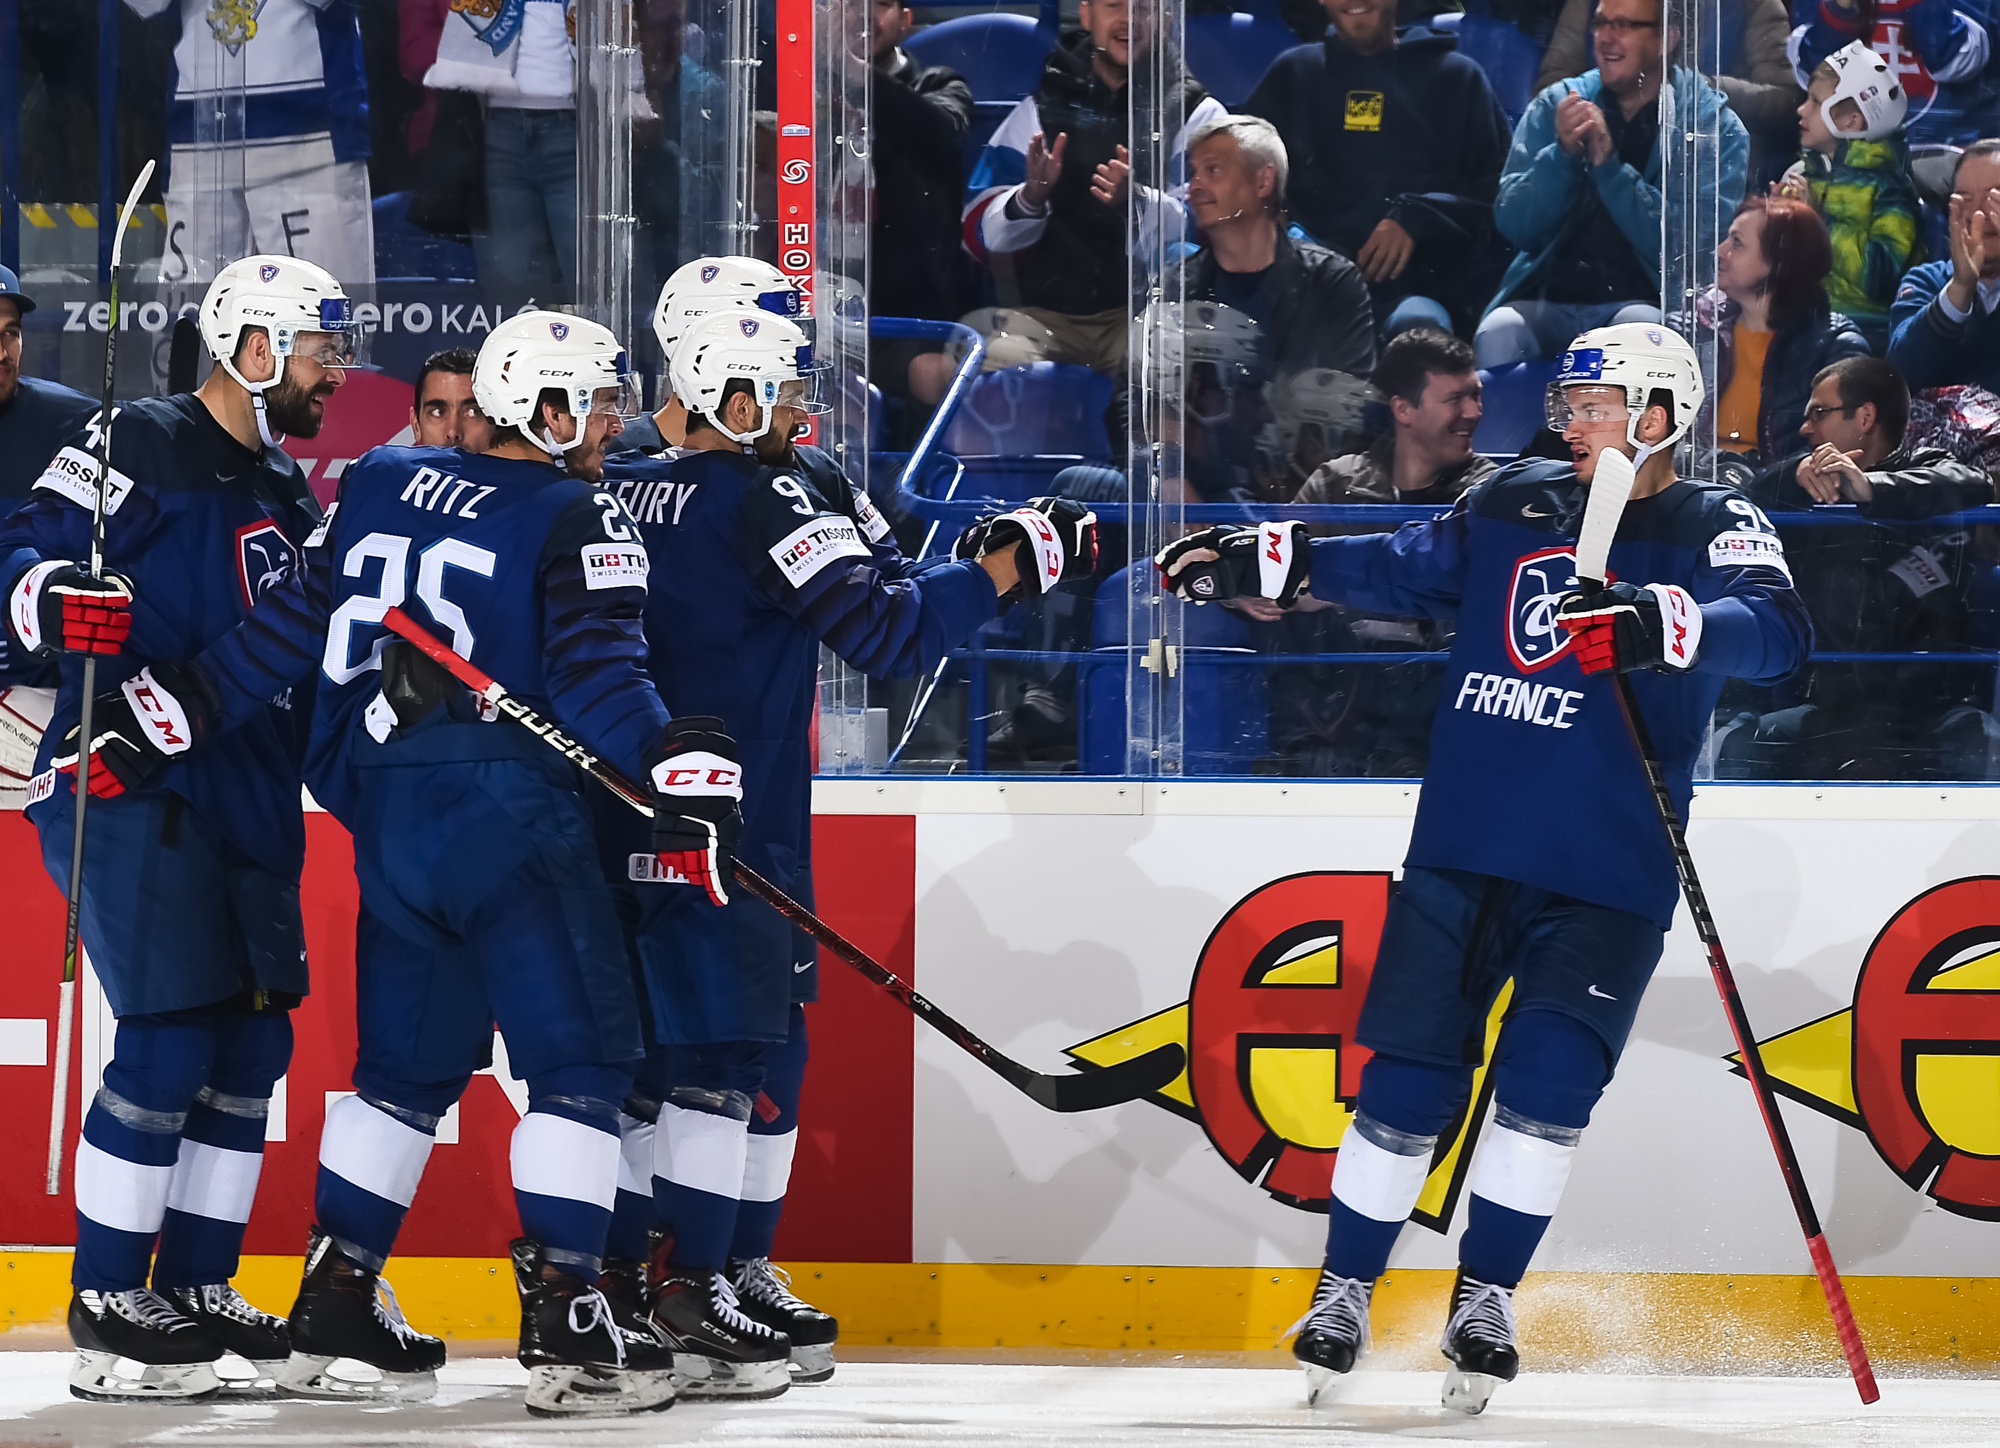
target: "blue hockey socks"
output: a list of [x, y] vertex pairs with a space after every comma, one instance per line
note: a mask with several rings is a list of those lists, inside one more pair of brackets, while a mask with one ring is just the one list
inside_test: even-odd
[[798, 1136], [799, 1104], [808, 1053], [804, 1007], [792, 1004], [788, 1039], [767, 1054], [765, 1082], [749, 1119], [744, 1176], [734, 1234], [727, 1254], [731, 1260], [744, 1261], [770, 1256], [788, 1188]]

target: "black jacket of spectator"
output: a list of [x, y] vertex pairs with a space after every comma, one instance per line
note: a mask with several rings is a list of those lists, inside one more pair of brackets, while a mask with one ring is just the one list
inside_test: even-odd
[[1458, 52], [1456, 37], [1417, 25], [1400, 31], [1394, 48], [1363, 57], [1330, 29], [1322, 42], [1290, 49], [1277, 59], [1241, 110], [1267, 119], [1278, 129], [1289, 154], [1288, 204], [1291, 217], [1319, 242], [1352, 257], [1385, 215], [1399, 222], [1417, 244], [1405, 274], [1378, 292], [1432, 295], [1457, 313], [1475, 314], [1491, 295], [1499, 271], [1492, 208], [1512, 137], [1506, 116], [1478, 64]]
[[[1296, 241], [1281, 229], [1267, 286], [1275, 304], [1266, 322], [1270, 374], [1284, 376], [1315, 369], [1335, 369], [1365, 380], [1374, 370], [1376, 354], [1369, 292], [1358, 268], [1344, 256], [1320, 246]], [[1217, 300], [1217, 266], [1212, 251], [1204, 246], [1186, 261], [1186, 297], [1190, 302]]]
[[[1001, 276], [1001, 300], [1008, 303], [1017, 292], [1019, 303], [1071, 315], [1090, 315], [1126, 305], [1129, 296], [1128, 207], [1099, 203], [1090, 191], [1097, 166], [1116, 158], [1117, 147], [1129, 144], [1128, 85], [1109, 87], [1092, 67], [1093, 42], [1087, 30], [1068, 30], [1049, 56], [1034, 98], [1045, 142], [1052, 147], [1059, 135], [1067, 135], [1061, 175], [1050, 195], [1049, 220], [1040, 240], [1016, 259], [996, 260], [996, 274]], [[1207, 94], [1191, 78], [1184, 83], [1184, 114], [1191, 115]], [[1130, 146], [1134, 179], [1149, 173], [1142, 146]]]
[[[1899, 449], [1867, 471], [1874, 496], [1855, 510], [1872, 524], [1785, 529], [1785, 546], [1796, 586], [1811, 615], [1821, 652], [1962, 651], [1971, 645], [1973, 580], [1989, 563], [1978, 555], [1973, 529], [1912, 526], [1994, 501], [1994, 483], [1983, 470], [1936, 448]], [[1992, 666], [1887, 661], [1878, 663], [1813, 663], [1770, 694], [1754, 758], [1763, 777], [1930, 778], [1938, 728], [1953, 709], [1992, 709]], [[1798, 457], [1760, 474], [1747, 490], [1752, 500], [1778, 516], [1814, 506], [1797, 481]]]
[[895, 66], [876, 72], [872, 91], [875, 183], [870, 309], [874, 315], [954, 320], [972, 306], [969, 264], [959, 244], [959, 219], [964, 187], [963, 143], [973, 112], [973, 96], [966, 80], [948, 67], [919, 67], [914, 58], [900, 51]]
[[[1760, 385], [1756, 447], [1765, 466], [1804, 451], [1805, 445], [1800, 432], [1816, 375], [1829, 364], [1846, 357], [1872, 355], [1865, 339], [1844, 314], [1832, 311], [1822, 300], [1811, 314], [1792, 325], [1775, 331], [1765, 356]], [[1695, 436], [1707, 437], [1707, 418], [1735, 375], [1734, 327], [1741, 308], [1718, 292], [1712, 292], [1698, 303], [1696, 313], [1699, 328], [1716, 334], [1716, 371]]]

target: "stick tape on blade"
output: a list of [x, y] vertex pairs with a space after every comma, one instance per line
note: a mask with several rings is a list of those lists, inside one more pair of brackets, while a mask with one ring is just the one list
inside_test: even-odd
[[1609, 552], [1622, 512], [1628, 501], [1636, 480], [1632, 462], [1624, 453], [1607, 447], [1600, 452], [1590, 485], [1576, 553], [1576, 571], [1579, 579], [1590, 579], [1602, 583], [1606, 579]]

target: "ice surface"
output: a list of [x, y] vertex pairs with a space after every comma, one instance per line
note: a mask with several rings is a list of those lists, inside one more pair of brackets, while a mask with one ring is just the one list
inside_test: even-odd
[[438, 1397], [429, 1404], [383, 1407], [296, 1402], [176, 1408], [87, 1405], [66, 1393], [67, 1353], [0, 1351], [0, 1443], [9, 1448], [143, 1444], [291, 1448], [373, 1444], [385, 1448], [622, 1448], [626, 1445], [709, 1443], [745, 1448], [782, 1444], [947, 1445], [951, 1448], [1185, 1444], [1379, 1445], [1391, 1441], [1471, 1440], [1497, 1448], [1610, 1444], [1618, 1448], [1685, 1448], [1708, 1444], [1875, 1448], [1891, 1445], [2000, 1445], [2000, 1381], [1907, 1379], [1884, 1382], [1882, 1402], [1863, 1409], [1846, 1378], [1724, 1378], [1530, 1374], [1502, 1389], [1483, 1417], [1467, 1420], [1437, 1407], [1441, 1373], [1356, 1373], [1333, 1408], [1306, 1410], [1300, 1373], [1253, 1368], [971, 1365], [918, 1362], [843, 1363], [834, 1382], [759, 1404], [682, 1404], [665, 1413], [609, 1422], [558, 1424], [527, 1418], [520, 1401], [526, 1374], [509, 1359], [457, 1359], [444, 1368]]

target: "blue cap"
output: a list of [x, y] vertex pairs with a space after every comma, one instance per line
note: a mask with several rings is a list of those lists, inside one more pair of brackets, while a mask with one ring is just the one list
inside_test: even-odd
[[23, 315], [35, 309], [36, 303], [32, 298], [21, 291], [19, 279], [14, 270], [0, 265], [0, 299], [10, 299], [15, 301]]

